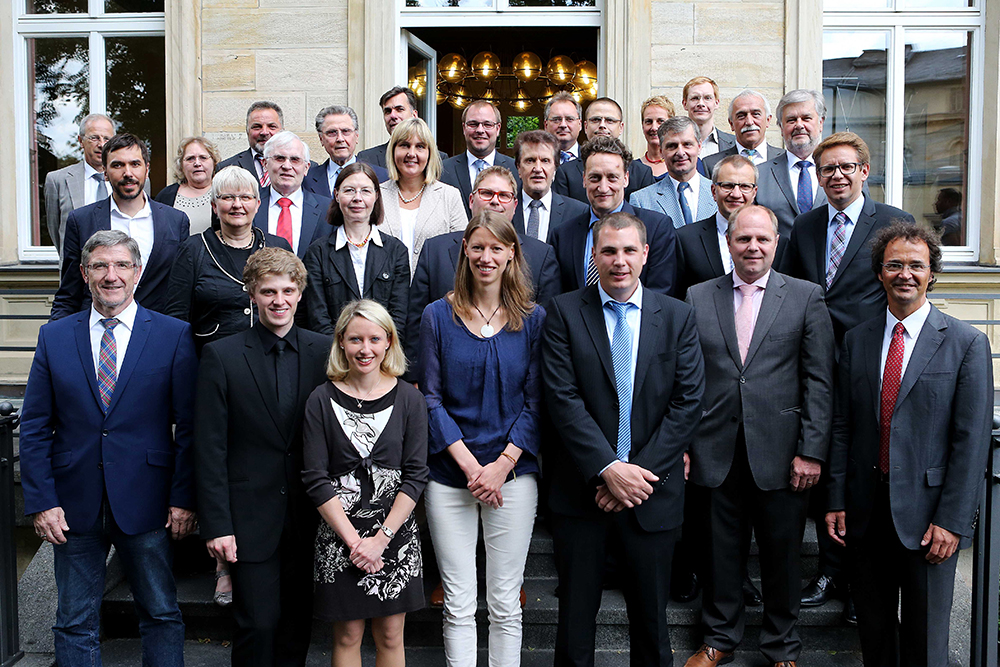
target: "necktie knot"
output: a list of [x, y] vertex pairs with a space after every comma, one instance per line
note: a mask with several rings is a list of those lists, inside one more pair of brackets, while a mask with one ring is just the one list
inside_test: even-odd
[[689, 183], [685, 181], [678, 183], [678, 193], [682, 195], [686, 191], [690, 189], [691, 187]]
[[611, 306], [620, 322], [626, 320], [626, 314], [628, 309], [631, 304], [627, 302], [620, 302], [612, 300], [608, 302]]
[[120, 320], [116, 318], [106, 318], [99, 321], [106, 330], [111, 331], [120, 323]]
[[843, 226], [847, 224], [848, 218], [845, 213], [842, 211], [836, 214], [833, 221], [839, 226]]
[[103, 173], [95, 173], [90, 177], [92, 178], [98, 182], [103, 183], [105, 179], [105, 177]]
[[287, 210], [292, 204], [291, 200], [286, 197], [280, 197], [277, 203], [283, 210]]
[[902, 338], [905, 331], [905, 328], [902, 322], [897, 322], [893, 329], [893, 338], [897, 337]]
[[565, 163], [576, 159], [575, 155], [568, 151], [561, 151], [561, 163]]
[[742, 152], [744, 156], [752, 160], [758, 156], [758, 153], [756, 149], [749, 149], [743, 148]]
[[812, 162], [805, 160], [799, 160], [795, 166], [799, 168], [800, 172], [805, 172], [812, 166]]
[[530, 208], [528, 209], [537, 209], [541, 207], [542, 205], [541, 201], [536, 199], [532, 199], [529, 203], [528, 207]]
[[750, 284], [742, 284], [738, 286], [744, 300], [745, 299], [754, 297], [753, 296], [759, 288], [758, 286]]
[[477, 175], [484, 170], [487, 166], [486, 161], [482, 159], [478, 159], [472, 164], [476, 170]]

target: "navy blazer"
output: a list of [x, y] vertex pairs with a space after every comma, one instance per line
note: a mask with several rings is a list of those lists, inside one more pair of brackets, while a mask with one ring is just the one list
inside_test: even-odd
[[[454, 280], [461, 251], [464, 232], [458, 231], [432, 237], [425, 242], [416, 266], [410, 288], [406, 327], [409, 335], [403, 338], [406, 355], [410, 366], [406, 377], [415, 379], [418, 375], [419, 337], [421, 318], [425, 307], [454, 289]], [[543, 306], [560, 291], [559, 269], [554, 250], [551, 246], [519, 233], [522, 250], [529, 269], [535, 290], [535, 301]]]
[[[111, 230], [111, 197], [75, 210], [68, 217], [64, 241], [60, 284], [55, 295], [49, 320], [56, 320], [90, 307], [91, 300], [90, 290], [80, 271], [81, 249], [96, 231]], [[135, 288], [135, 299], [144, 307], [157, 312], [163, 312], [167, 307], [169, 274], [179, 247], [189, 236], [190, 223], [187, 214], [151, 199], [149, 203], [153, 222], [154, 241], [150, 256], [145, 258], [138, 284]]]
[[[551, 243], [552, 234], [554, 229], [562, 225], [565, 221], [578, 216], [590, 209], [587, 205], [574, 199], [552, 192], [551, 209], [549, 213], [549, 221], [546, 242]], [[517, 205], [512, 222], [519, 235], [524, 235], [526, 231], [526, 222], [522, 204], [523, 191], [519, 193]]]
[[[576, 159], [564, 163], [558, 167], [553, 185], [553, 191], [561, 195], [566, 196], [589, 205], [589, 202], [583, 182], [584, 166], [582, 159]], [[628, 167], [629, 183], [625, 190], [625, 200], [628, 201], [633, 192], [652, 185], [656, 182], [651, 169], [637, 159], [631, 162]]]
[[[670, 218], [660, 213], [633, 207], [624, 201], [622, 211], [636, 215], [645, 224], [649, 251], [647, 262], [641, 273], [642, 284], [648, 289], [672, 296], [676, 286], [676, 254], [675, 229]], [[586, 268], [584, 257], [586, 246], [586, 237], [590, 232], [590, 208], [586, 212], [566, 222], [550, 233], [550, 241], [554, 248], [559, 267], [562, 293], [574, 291], [585, 286]]]
[[215, 173], [226, 167], [235, 165], [243, 168], [251, 172], [256, 180], [257, 174], [255, 163], [253, 149], [249, 148], [228, 158], [220, 162], [215, 169]]
[[116, 521], [124, 533], [133, 535], [163, 528], [169, 507], [195, 508], [191, 444], [197, 364], [190, 324], [149, 310], [139, 305], [130, 339], [110, 403], [106, 412], [101, 402], [90, 339], [90, 308], [41, 327], [26, 389], [20, 435], [20, 454], [26, 515], [62, 506], [71, 531], [83, 531], [95, 526], [105, 493]]
[[[439, 180], [459, 189], [467, 215], [471, 219], [472, 215], [469, 200], [473, 184], [470, 180], [469, 174], [468, 153], [464, 151], [459, 154], [443, 161], [443, 167], [441, 176]], [[494, 166], [501, 166], [507, 168], [515, 178], [516, 184], [515, 193], [519, 194], [521, 190], [519, 175], [514, 160], [507, 156], [497, 152], [494, 161]]]
[[360, 151], [356, 155], [358, 160], [366, 163], [372, 166], [376, 166], [386, 170], [387, 167], [385, 158], [388, 142]]
[[[303, 189], [303, 204], [300, 237], [296, 253], [300, 259], [304, 258], [307, 249], [314, 242], [329, 235], [331, 228], [327, 221], [328, 211], [332, 200], [328, 197], [322, 197]], [[260, 189], [260, 205], [254, 219], [254, 226], [268, 233], [270, 196], [270, 186]]]
[[[321, 164], [315, 165], [310, 168], [303, 180], [302, 189], [321, 197], [332, 198], [329, 185], [329, 181], [327, 171], [331, 159], [328, 159]], [[387, 181], [389, 178], [388, 172], [383, 168], [376, 165], [370, 165], [374, 171], [380, 183]]]

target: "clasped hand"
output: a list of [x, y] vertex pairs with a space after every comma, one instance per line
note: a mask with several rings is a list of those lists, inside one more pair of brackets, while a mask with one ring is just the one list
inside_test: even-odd
[[469, 475], [467, 486], [469, 490], [476, 499], [496, 509], [503, 506], [502, 487], [512, 467], [505, 459], [501, 458], [484, 466], [480, 466]]
[[600, 474], [605, 483], [598, 486], [595, 501], [602, 510], [608, 512], [618, 512], [625, 508], [632, 508], [639, 505], [653, 493], [652, 483], [658, 482], [659, 478], [654, 474], [638, 465], [617, 461]]
[[357, 567], [367, 573], [371, 574], [380, 571], [384, 566], [382, 555], [388, 542], [380, 536], [384, 535], [380, 532], [375, 535], [360, 540], [351, 548], [350, 557], [351, 562]]

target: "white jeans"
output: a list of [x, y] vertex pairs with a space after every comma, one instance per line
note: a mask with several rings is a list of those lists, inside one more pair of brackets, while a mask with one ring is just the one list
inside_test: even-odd
[[496, 510], [477, 501], [467, 489], [451, 487], [430, 481], [425, 491], [425, 504], [428, 524], [444, 589], [443, 635], [447, 667], [475, 667], [477, 660], [477, 637], [475, 619], [477, 604], [476, 548], [478, 540], [478, 518], [482, 519], [486, 558], [486, 593], [489, 615], [489, 667], [517, 667], [520, 663], [522, 630], [521, 623], [520, 590], [537, 507], [538, 493], [536, 475], [522, 475], [502, 486], [503, 506]]

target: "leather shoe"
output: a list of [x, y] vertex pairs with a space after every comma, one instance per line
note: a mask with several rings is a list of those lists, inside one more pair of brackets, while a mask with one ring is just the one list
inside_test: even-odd
[[751, 580], [749, 576], [745, 576], [742, 586], [742, 592], [745, 606], [751, 606], [755, 607], [762, 605], [762, 599], [760, 591]]
[[848, 594], [845, 600], [843, 614], [843, 619], [845, 623], [853, 626], [857, 626], [858, 622], [852, 595]]
[[707, 644], [703, 644], [694, 655], [689, 658], [683, 667], [714, 667], [732, 662], [734, 657], [732, 652], [724, 652], [709, 646]]
[[774, 663], [774, 667], [796, 667], [796, 661], [782, 661]]
[[803, 588], [800, 601], [801, 606], [806, 607], [820, 606], [824, 604], [832, 597], [835, 586], [833, 579], [825, 575], [821, 574], [812, 580]]
[[695, 599], [701, 591], [701, 583], [696, 573], [692, 572], [688, 572], [678, 577], [678, 581], [671, 585], [673, 599], [678, 602], [683, 603], [689, 602]]

